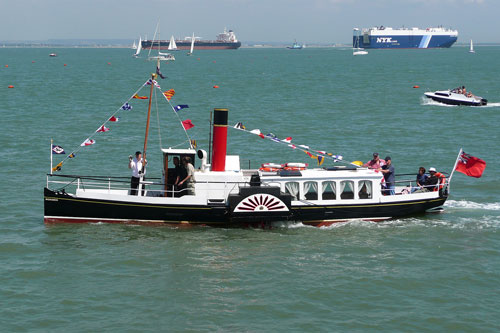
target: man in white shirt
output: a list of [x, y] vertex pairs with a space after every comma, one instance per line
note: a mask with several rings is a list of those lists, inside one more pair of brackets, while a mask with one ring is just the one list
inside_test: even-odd
[[[143, 168], [143, 164], [144, 160], [142, 158], [142, 153], [139, 151], [137, 151], [134, 158], [131, 157], [133, 156], [129, 156], [129, 169], [132, 169], [131, 186], [130, 195], [138, 195], [138, 193], [137, 189], [138, 189], [141, 176], [144, 176], [145, 172], [145, 168]], [[146, 160], [144, 164], [148, 164]], [[144, 190], [143, 189], [142, 194], [144, 194]]]

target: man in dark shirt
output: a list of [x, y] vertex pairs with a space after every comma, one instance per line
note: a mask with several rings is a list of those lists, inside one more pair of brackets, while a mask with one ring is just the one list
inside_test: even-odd
[[424, 187], [426, 191], [434, 191], [439, 181], [439, 179], [436, 174], [436, 169], [432, 167], [429, 169], [429, 173], [430, 175], [426, 180], [424, 184]]
[[185, 168], [184, 167], [180, 165], [180, 161], [178, 156], [177, 158], [177, 156], [173, 158], [173, 162], [175, 167], [175, 180], [174, 184], [175, 196], [179, 198], [180, 194], [178, 191], [182, 190], [185, 187], [179, 184], [181, 180], [185, 178], [187, 173]]
[[385, 181], [385, 187], [384, 191], [385, 195], [395, 195], [395, 169], [393, 165], [392, 164], [391, 157], [387, 156], [385, 159], [386, 164], [379, 169], [379, 171], [383, 173]]

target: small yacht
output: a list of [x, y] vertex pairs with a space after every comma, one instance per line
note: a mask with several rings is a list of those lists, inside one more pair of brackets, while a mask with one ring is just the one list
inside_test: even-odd
[[425, 92], [424, 95], [428, 98], [441, 103], [451, 105], [479, 106], [487, 105], [487, 100], [479, 96], [476, 96], [469, 92], [464, 94], [461, 90], [461, 88], [450, 90], [446, 90], [431, 92]]

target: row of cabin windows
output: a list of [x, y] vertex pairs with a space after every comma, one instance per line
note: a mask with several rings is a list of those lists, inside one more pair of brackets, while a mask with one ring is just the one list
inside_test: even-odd
[[[303, 182], [301, 188], [301, 183], [297, 182], [285, 182], [285, 192], [290, 194], [292, 196], [292, 200], [299, 200], [303, 199], [308, 200], [336, 200], [338, 194], [340, 199], [355, 199], [355, 185], [354, 181], [348, 180], [338, 182], [332, 181], [321, 181], [323, 182], [309, 181]], [[373, 196], [373, 192], [372, 181], [366, 180], [361, 180], [357, 182], [357, 199], [371, 199]]]

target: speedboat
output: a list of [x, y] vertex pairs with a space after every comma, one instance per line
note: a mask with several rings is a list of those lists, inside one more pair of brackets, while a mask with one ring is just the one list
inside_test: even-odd
[[52, 57], [57, 57], [57, 54], [55, 53], [50, 53], [49, 56]]
[[465, 95], [457, 92], [453, 90], [442, 90], [444, 91], [426, 92], [424, 94], [426, 97], [438, 102], [450, 105], [455, 105], [478, 106], [482, 106], [487, 105], [487, 100], [479, 96], [476, 96], [469, 93]]

